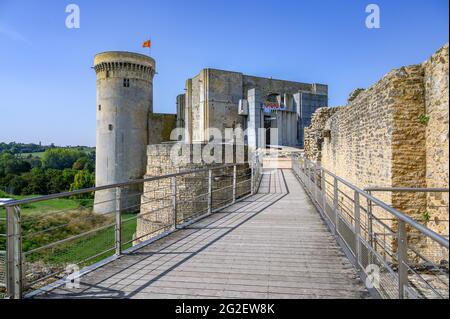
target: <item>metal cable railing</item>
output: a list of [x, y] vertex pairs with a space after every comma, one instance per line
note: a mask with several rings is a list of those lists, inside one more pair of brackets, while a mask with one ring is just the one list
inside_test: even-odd
[[[0, 239], [0, 296], [5, 295], [10, 298], [22, 298], [23, 294], [53, 283], [67, 276], [67, 266], [76, 265], [81, 268], [112, 260], [134, 246], [146, 244], [159, 237], [170, 233], [256, 192], [261, 178], [261, 164], [257, 155], [251, 163], [228, 164], [158, 176], [75, 191], [7, 202], [0, 207], [0, 229], [5, 230]], [[53, 201], [66, 198], [80, 199], [80, 206], [75, 208], [52, 209], [40, 212], [38, 207], [52, 207]], [[92, 195], [103, 191], [115, 192], [115, 197], [95, 204]], [[132, 201], [125, 207], [120, 203], [122, 198], [140, 196], [139, 205]], [[106, 203], [114, 208], [100, 214], [95, 212], [95, 205], [102, 205]], [[135, 189], [138, 185], [142, 191], [135, 193], [128, 192], [129, 187]], [[81, 202], [87, 198], [88, 204]], [[36, 209], [29, 208], [36, 204]]]
[[[355, 186], [315, 163], [302, 157], [292, 159], [292, 168], [320, 213], [324, 218], [351, 261], [359, 270], [364, 280], [383, 298], [449, 298], [449, 271], [448, 256], [449, 246], [447, 225], [447, 233], [438, 233], [410, 217], [408, 213], [395, 208], [374, 196], [367, 191]], [[448, 189], [389, 189], [371, 188], [370, 192], [381, 191], [411, 191], [443, 192], [448, 194]], [[441, 206], [448, 211], [448, 207], [441, 201], [439, 205], [432, 203], [432, 207]]]

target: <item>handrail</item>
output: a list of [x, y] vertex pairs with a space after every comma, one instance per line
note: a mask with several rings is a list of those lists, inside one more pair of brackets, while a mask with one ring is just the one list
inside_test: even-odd
[[347, 186], [351, 189], [357, 192], [363, 196], [392, 214], [400, 220], [408, 224], [425, 235], [429, 237], [443, 246], [449, 250], [449, 240], [430, 229], [417, 222], [408, 216], [394, 208], [388, 205], [382, 201], [340, 177], [336, 175], [330, 171], [315, 163], [306, 159], [303, 159], [307, 164], [308, 162], [317, 168], [321, 169], [332, 177], [335, 178], [343, 184]]
[[250, 164], [247, 162], [240, 163], [233, 163], [221, 165], [222, 166], [204, 168], [192, 170], [186, 170], [175, 173], [168, 174], [159, 176], [155, 176], [123, 182], [88, 188], [81, 189], [72, 191], [46, 195], [30, 198], [18, 200], [13, 200], [5, 203], [0, 207], [9, 207], [42, 201], [61, 198], [76, 195], [83, 194], [91, 192], [126, 186], [139, 184], [152, 181], [184, 175], [195, 173], [207, 172], [211, 169], [220, 169], [230, 167], [237, 165], [241, 165]]
[[[32, 255], [56, 246], [87, 237], [95, 233], [109, 229], [113, 229], [114, 234], [103, 246], [108, 249], [89, 257], [91, 259], [115, 250], [115, 255], [121, 255], [124, 245], [149, 236], [153, 238], [156, 233], [163, 229], [171, 229], [163, 233], [168, 234], [186, 225], [197, 218], [204, 217], [216, 211], [243, 199], [248, 194], [254, 194], [258, 186], [257, 182], [261, 179], [259, 159], [257, 155], [254, 162], [247, 161], [234, 163], [206, 165], [198, 169], [184, 170], [174, 173], [157, 176], [144, 176], [144, 178], [84, 189], [17, 200], [6, 201], [3, 205], [6, 209], [7, 235], [6, 233], [8, 251], [7, 258], [6, 277], [7, 295], [11, 298], [21, 298], [25, 288], [35, 284], [41, 284], [44, 280], [61, 272], [60, 266], [54, 269], [51, 274], [35, 279], [25, 285], [25, 273], [22, 268], [25, 259]], [[39, 202], [110, 189], [115, 190], [115, 202], [108, 213], [114, 213], [115, 221], [104, 225], [93, 225], [93, 229], [74, 234], [69, 234], [62, 239], [56, 238], [55, 240], [25, 252], [22, 245], [22, 239], [30, 234], [22, 234], [22, 217], [20, 206], [24, 204]], [[122, 216], [123, 210], [128, 208], [120, 207], [121, 189], [130, 185], [142, 184], [163, 179], [170, 179], [170, 195], [165, 197], [171, 198], [171, 204], [164, 207], [158, 207], [158, 209], [167, 209], [169, 221], [163, 221], [164, 227], [157, 230], [151, 229], [141, 236], [127, 240], [122, 239], [122, 233], [123, 223], [139, 218], [151, 212], [146, 211], [138, 217], [123, 220]], [[207, 207], [201, 209], [196, 207], [192, 214], [186, 216], [182, 221], [178, 220], [178, 204], [183, 201], [177, 194], [177, 176], [190, 176], [207, 181], [208, 185], [208, 192], [200, 196], [207, 196]], [[215, 184], [219, 189], [212, 188], [217, 181], [213, 175], [213, 171], [219, 172], [219, 175], [232, 178], [232, 185], [222, 184]], [[213, 198], [213, 193], [221, 191], [230, 189], [230, 194], [223, 200]], [[233, 175], [221, 174], [220, 170], [233, 167]], [[68, 260], [80, 265], [84, 259], [80, 260], [76, 257]], [[246, 185], [242, 183], [250, 183], [249, 187], [236, 191]], [[52, 231], [56, 227], [50, 227], [44, 231]], [[158, 196], [154, 201], [163, 199]], [[206, 176], [198, 173], [207, 173]], [[245, 165], [245, 169], [239, 168]], [[244, 173], [250, 169], [250, 173]]]
[[368, 187], [363, 189], [365, 190], [363, 191], [384, 191], [403, 192], [449, 192], [449, 188], [424, 188], [404, 187]]
[[[383, 189], [395, 190], [395, 188], [389, 188], [373, 187], [362, 190], [339, 176], [302, 156], [298, 157], [292, 156], [293, 163], [292, 167], [295, 174], [301, 182], [316, 208], [326, 221], [347, 256], [360, 273], [363, 280], [370, 278], [371, 272], [369, 265], [375, 266], [376, 272], [377, 284], [373, 286], [375, 294], [389, 298], [397, 296], [401, 299], [408, 297], [417, 298], [421, 296], [427, 298], [435, 296], [442, 298], [448, 298], [448, 268], [442, 265], [442, 261], [448, 261], [449, 239], [417, 222], [405, 214], [373, 196], [368, 192]], [[430, 244], [423, 249], [435, 249], [431, 251], [433, 260], [423, 257], [415, 248], [415, 240], [411, 236], [412, 230], [415, 239], [418, 231], [421, 238], [430, 240]], [[397, 224], [388, 225], [383, 223], [374, 225], [373, 221], [378, 219], [371, 209], [376, 206], [382, 209], [383, 213], [397, 221]], [[352, 221], [348, 221], [340, 194], [346, 194], [341, 190], [343, 187], [354, 196], [346, 196], [353, 204], [351, 216]], [[427, 274], [431, 267], [438, 272], [432, 274], [432, 279], [423, 278], [415, 269], [424, 266]], [[400, 188], [400, 191], [416, 191], [420, 188], [406, 188]], [[332, 195], [327, 190], [327, 184], [333, 188]], [[417, 279], [424, 283], [426, 287], [418, 286]], [[390, 233], [391, 239], [386, 240], [386, 230]], [[444, 286], [432, 283], [435, 279]], [[377, 230], [383, 238], [376, 238]], [[362, 208], [367, 200], [367, 211]], [[435, 188], [434, 192], [447, 190]], [[418, 279], [412, 276], [411, 271], [417, 275]], [[381, 271], [380, 267], [384, 267], [387, 271]], [[327, 183], [327, 179], [334, 182]]]

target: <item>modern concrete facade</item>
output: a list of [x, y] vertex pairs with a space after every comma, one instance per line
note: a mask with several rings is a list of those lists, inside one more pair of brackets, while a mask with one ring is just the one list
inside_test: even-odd
[[[244, 75], [243, 73], [211, 69], [203, 69], [199, 74], [186, 82], [186, 91], [183, 104], [181, 96], [177, 98], [177, 111], [181, 113], [184, 108], [183, 119], [187, 142], [207, 142], [210, 137], [209, 128], [218, 128], [224, 137], [226, 128], [235, 128], [250, 129], [247, 134], [249, 147], [256, 148], [268, 144], [303, 147], [303, 128], [310, 124], [311, 114], [319, 107], [324, 107], [328, 105], [328, 85], [296, 82]], [[278, 134], [272, 136], [268, 133], [259, 133], [257, 129], [269, 129], [278, 127]]]
[[[106, 52], [95, 55], [94, 67], [97, 77], [97, 109], [96, 116], [97, 122], [96, 145], [96, 186], [100, 186], [142, 178], [145, 173], [146, 163], [146, 150], [149, 140], [148, 125], [149, 117], [153, 109], [153, 77], [155, 73], [155, 61], [150, 57], [139, 54], [127, 52]], [[95, 211], [101, 213], [114, 211], [116, 204], [114, 190], [95, 192]], [[140, 189], [130, 187], [122, 192], [120, 202], [121, 209], [133, 211], [139, 209], [140, 197]]]

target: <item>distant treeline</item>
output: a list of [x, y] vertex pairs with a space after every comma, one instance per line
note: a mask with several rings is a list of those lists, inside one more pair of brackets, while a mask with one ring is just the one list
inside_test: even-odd
[[85, 146], [66, 146], [64, 147], [56, 146], [52, 143], [49, 145], [45, 145], [30, 143], [20, 143], [12, 142], [8, 143], [0, 142], [0, 153], [7, 152], [13, 154], [34, 153], [38, 153], [43, 152], [49, 149], [58, 148], [64, 148], [84, 150], [91, 150], [95, 149]]
[[[0, 143], [0, 190], [7, 193], [17, 195], [40, 195], [56, 193], [94, 186], [95, 157], [95, 153], [92, 148], [84, 147], [66, 147], [42, 146], [34, 144], [8, 143], [10, 144]], [[35, 156], [31, 153], [41, 153], [40, 156]], [[27, 153], [26, 157], [23, 153]]]
[[0, 143], [0, 153], [6, 152], [10, 152], [11, 154], [28, 153], [43, 152], [48, 148], [53, 148], [54, 146], [55, 145], [48, 146], [44, 146], [36, 144], [30, 143], [17, 143], [13, 142], [9, 143], [2, 143], [4, 142]]

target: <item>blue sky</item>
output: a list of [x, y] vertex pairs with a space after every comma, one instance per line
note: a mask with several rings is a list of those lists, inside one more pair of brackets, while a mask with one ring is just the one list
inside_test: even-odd
[[[165, 1], [47, 0], [32, 1], [14, 0], [0, 0], [0, 141], [9, 141], [53, 143], [60, 145], [95, 145], [95, 74], [91, 67], [95, 53], [110, 50], [122, 50], [146, 53], [140, 44], [150, 36], [153, 42], [152, 55], [156, 60], [158, 73], [154, 80], [154, 111], [174, 113], [176, 95], [183, 92], [185, 80], [195, 75], [204, 67], [240, 71], [246, 74], [307, 82], [315, 82], [329, 84], [329, 105], [344, 105], [350, 91], [358, 87], [368, 87], [394, 67], [422, 62], [448, 40], [448, 0], [382, 0], [309, 1], [295, 0], [255, 0]], [[365, 7], [370, 3], [377, 3], [381, 11], [381, 29], [367, 29]], [[70, 2], [80, 6], [80, 29], [67, 29], [65, 8]]]

